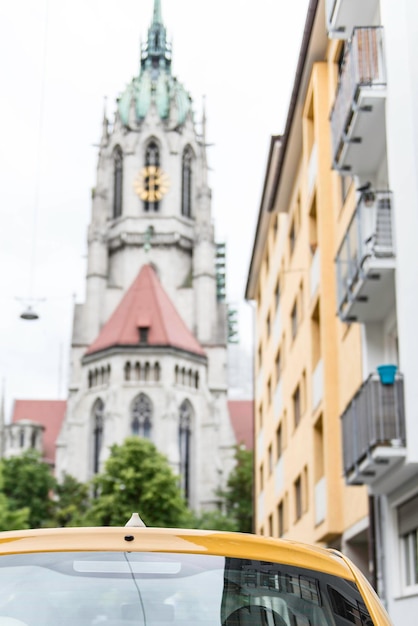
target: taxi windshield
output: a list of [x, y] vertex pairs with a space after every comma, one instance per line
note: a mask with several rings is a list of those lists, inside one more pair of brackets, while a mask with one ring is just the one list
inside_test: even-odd
[[373, 625], [360, 593], [353, 582], [318, 571], [273, 562], [197, 554], [116, 552], [54, 552], [1, 556], [0, 561], [0, 626], [163, 626], [312, 626]]

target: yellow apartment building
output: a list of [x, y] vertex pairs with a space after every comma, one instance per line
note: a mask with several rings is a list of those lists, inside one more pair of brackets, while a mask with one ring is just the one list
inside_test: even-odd
[[331, 167], [332, 160], [329, 116], [335, 96], [342, 42], [327, 40], [324, 0], [311, 0], [284, 134], [272, 137], [246, 289], [246, 299], [255, 302], [255, 531], [260, 534], [283, 537], [343, 549], [367, 574], [369, 569], [369, 511], [366, 486], [346, 486], [343, 473], [341, 423], [340, 416], [362, 382], [361, 325], [341, 322], [337, 315], [335, 259], [339, 242], [355, 208], [355, 189], [350, 179], [339, 176]]

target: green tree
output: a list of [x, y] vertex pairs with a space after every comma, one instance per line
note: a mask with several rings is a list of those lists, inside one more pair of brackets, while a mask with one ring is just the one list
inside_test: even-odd
[[29, 527], [29, 508], [27, 507], [17, 510], [11, 510], [8, 498], [2, 493], [3, 479], [0, 471], [0, 531], [25, 529]]
[[43, 462], [39, 453], [32, 449], [20, 455], [2, 460], [0, 466], [2, 481], [1, 490], [7, 499], [10, 510], [16, 512], [28, 508], [29, 512], [28, 523], [30, 527], [36, 528], [48, 525], [53, 514], [53, 502], [51, 498], [56, 482], [47, 463]]
[[30, 511], [28, 507], [17, 510], [11, 510], [9, 504], [7, 497], [2, 493], [0, 493], [0, 531], [25, 529], [29, 528], [29, 515]]
[[51, 521], [53, 526], [78, 526], [82, 525], [83, 517], [86, 513], [89, 507], [90, 502], [89, 493], [89, 487], [87, 484], [78, 482], [72, 475], [65, 474], [63, 480], [55, 486], [55, 501], [53, 517]]
[[187, 515], [187, 508], [178, 485], [178, 481], [171, 469], [165, 456], [163, 456], [149, 440], [131, 436], [121, 445], [113, 445], [103, 473], [93, 478], [93, 488], [97, 495], [83, 521], [90, 525], [124, 525], [133, 512], [138, 512], [146, 525], [174, 527], [181, 525]]
[[236, 524], [236, 529], [241, 532], [252, 532], [253, 526], [253, 452], [237, 445], [235, 453], [235, 457], [236, 465], [229, 476], [225, 490], [220, 491], [219, 494], [223, 501], [225, 510], [227, 517], [232, 519]]

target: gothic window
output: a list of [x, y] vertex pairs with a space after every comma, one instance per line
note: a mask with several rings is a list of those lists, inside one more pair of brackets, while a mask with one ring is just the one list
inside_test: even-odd
[[155, 382], [159, 382], [160, 380], [160, 366], [158, 362], [155, 362], [154, 367], [154, 378]]
[[122, 195], [123, 173], [123, 154], [121, 149], [118, 145], [113, 152], [114, 174], [113, 204], [113, 218], [121, 217], [122, 211]]
[[135, 380], [139, 381], [141, 378], [141, 367], [139, 362], [136, 362], [135, 365]]
[[22, 429], [20, 429], [19, 436], [19, 445], [22, 449], [24, 447], [25, 441], [25, 437], [24, 430]]
[[140, 393], [135, 399], [132, 406], [131, 423], [131, 430], [132, 434], [141, 437], [148, 439], [151, 439], [152, 422], [152, 407], [150, 399], [144, 394]]
[[131, 366], [130, 362], [126, 362], [124, 369], [124, 373], [125, 381], [130, 381], [131, 375]]
[[180, 465], [179, 469], [180, 479], [180, 486], [187, 502], [190, 496], [190, 460], [192, 408], [190, 403], [188, 400], [184, 400], [180, 406], [179, 425], [179, 451]]
[[183, 152], [182, 163], [182, 199], [181, 214], [187, 217], [192, 217], [192, 165], [193, 153], [191, 148], [188, 145]]
[[93, 406], [93, 470], [94, 474], [97, 474], [99, 470], [100, 458], [100, 454], [103, 443], [104, 419], [104, 405], [103, 401], [99, 397], [96, 401]]
[[[157, 143], [153, 140], [148, 143], [145, 154], [145, 167], [147, 168], [151, 166], [160, 167], [160, 158], [159, 149]], [[144, 210], [149, 211], [154, 210], [156, 213], [159, 209], [159, 204], [158, 200], [151, 201], [146, 199], [144, 201]], [[148, 192], [153, 191], [150, 189], [151, 183], [155, 182], [155, 176], [146, 176], [145, 181], [145, 191]]]

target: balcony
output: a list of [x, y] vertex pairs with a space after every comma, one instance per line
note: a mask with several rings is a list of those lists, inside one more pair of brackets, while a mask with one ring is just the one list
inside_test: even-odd
[[384, 318], [395, 298], [395, 253], [392, 210], [393, 204], [391, 192], [365, 191], [361, 197], [336, 256], [338, 315], [343, 322], [359, 322], [378, 321]]
[[331, 38], [346, 39], [350, 37], [355, 27], [364, 26], [368, 26], [372, 24], [378, 8], [378, 0], [326, 0], [326, 9], [327, 29]]
[[339, 85], [331, 114], [331, 127], [333, 168], [343, 173], [347, 172], [353, 175], [369, 175], [377, 170], [385, 148], [385, 115], [386, 81], [383, 46], [383, 28], [358, 28], [354, 30], [353, 37], [347, 48], [340, 77]]
[[342, 422], [344, 474], [347, 484], [372, 484], [385, 474], [391, 471], [394, 466], [406, 456], [406, 440], [403, 379], [402, 375], [397, 375], [393, 384], [382, 384], [377, 374], [372, 374], [362, 385], [351, 401], [341, 417]]

